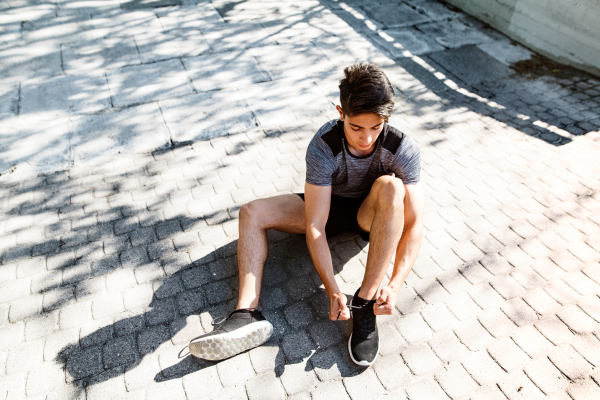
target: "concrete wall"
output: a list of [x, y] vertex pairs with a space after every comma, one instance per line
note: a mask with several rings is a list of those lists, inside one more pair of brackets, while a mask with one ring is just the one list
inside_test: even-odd
[[552, 59], [588, 71], [600, 77], [600, 0], [445, 0], [499, 30], [513, 39], [530, 48]]

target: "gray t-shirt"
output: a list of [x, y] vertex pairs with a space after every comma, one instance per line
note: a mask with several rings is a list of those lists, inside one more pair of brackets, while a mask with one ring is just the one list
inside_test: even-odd
[[351, 154], [348, 148], [342, 120], [331, 120], [321, 127], [310, 142], [306, 155], [306, 183], [318, 186], [332, 186], [332, 193], [340, 196], [353, 198], [367, 196], [375, 180], [381, 176], [394, 174], [405, 184], [414, 184], [420, 181], [420, 151], [414, 139], [400, 130], [385, 123], [382, 131], [377, 140], [376, 146], [372, 153], [366, 156], [359, 157]]

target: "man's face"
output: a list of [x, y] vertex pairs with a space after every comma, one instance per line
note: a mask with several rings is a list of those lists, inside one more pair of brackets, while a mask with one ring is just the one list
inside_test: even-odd
[[344, 115], [342, 111], [341, 107], [337, 106], [341, 119], [344, 123], [344, 130], [350, 152], [354, 155], [359, 156], [365, 156], [370, 154], [374, 149], [376, 141], [384, 126], [384, 119], [376, 114], [370, 113], [366, 113], [353, 116]]

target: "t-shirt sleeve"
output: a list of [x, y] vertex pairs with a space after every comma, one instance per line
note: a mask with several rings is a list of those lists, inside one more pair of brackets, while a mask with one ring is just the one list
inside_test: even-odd
[[405, 135], [400, 146], [393, 159], [392, 164], [392, 169], [396, 177], [400, 178], [404, 184], [417, 184], [420, 180], [420, 172], [421, 168], [420, 161], [420, 151], [414, 139], [409, 135]]
[[325, 142], [321, 139], [319, 135], [315, 135], [308, 146], [306, 156], [306, 182], [316, 186], [330, 186], [332, 183], [332, 176], [334, 172], [335, 166], [333, 154]]

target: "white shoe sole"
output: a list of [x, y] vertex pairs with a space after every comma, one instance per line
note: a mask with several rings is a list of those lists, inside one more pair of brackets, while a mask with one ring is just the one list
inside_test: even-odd
[[220, 360], [228, 358], [247, 350], [258, 346], [264, 343], [271, 337], [273, 330], [272, 324], [265, 320], [252, 323], [232, 332], [215, 335], [199, 339], [190, 343], [189, 347], [190, 353], [196, 357], [209, 360]]
[[377, 352], [373, 360], [374, 361], [369, 362], [364, 360], [362, 361], [357, 361], [353, 356], [351, 349], [351, 343], [352, 335], [351, 333], [348, 343], [348, 349], [350, 357], [355, 364], [362, 366], [369, 366], [373, 364], [377, 358], [379, 351], [379, 342], [378, 345]]

